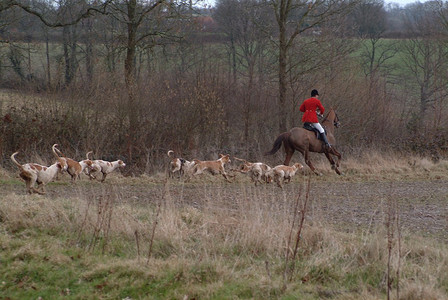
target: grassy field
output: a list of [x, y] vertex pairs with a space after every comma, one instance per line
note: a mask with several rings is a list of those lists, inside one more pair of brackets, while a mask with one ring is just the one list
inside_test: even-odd
[[104, 184], [83, 179], [74, 186], [66, 174], [47, 187], [48, 195], [25, 195], [24, 184], [10, 170], [1, 172], [0, 230], [0, 299], [321, 299], [385, 299], [388, 292], [393, 299], [448, 299], [448, 247], [447, 231], [448, 161], [434, 163], [422, 158], [409, 159], [370, 155], [363, 165], [356, 159], [347, 158], [342, 166], [346, 176], [336, 176], [322, 161], [316, 164], [325, 175], [320, 177], [305, 173], [298, 176], [282, 190], [273, 185], [254, 186], [241, 173], [236, 176], [233, 183], [226, 183], [220, 178], [205, 176], [186, 183], [176, 180], [166, 181], [163, 173], [155, 176], [124, 177], [117, 173], [110, 176]]

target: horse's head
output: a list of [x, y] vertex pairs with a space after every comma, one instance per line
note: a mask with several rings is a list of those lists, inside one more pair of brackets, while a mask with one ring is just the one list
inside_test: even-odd
[[334, 126], [337, 128], [339, 128], [340, 124], [339, 119], [337, 114], [333, 109], [335, 116], [335, 117], [333, 121]]
[[331, 108], [328, 113], [327, 115], [322, 122], [323, 124], [326, 120], [326, 122], [332, 122], [334, 127], [338, 128], [340, 125], [339, 119], [337, 114], [333, 108]]

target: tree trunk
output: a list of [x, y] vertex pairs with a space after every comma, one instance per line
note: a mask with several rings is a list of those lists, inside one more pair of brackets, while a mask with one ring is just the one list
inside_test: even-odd
[[45, 37], [46, 53], [47, 73], [47, 88], [51, 88], [51, 71], [50, 58], [49, 41], [49, 37], [48, 30], [45, 30]]
[[244, 134], [244, 139], [246, 146], [246, 155], [248, 154], [249, 146], [249, 135], [251, 124], [251, 118], [252, 112], [251, 105], [253, 92], [254, 88], [253, 89], [254, 67], [255, 67], [253, 61], [250, 61], [249, 64], [248, 68], [249, 74], [248, 85], [246, 94], [244, 114], [245, 123]]
[[74, 26], [67, 26], [63, 28], [63, 47], [65, 66], [65, 86], [69, 86], [74, 78], [76, 70], [76, 66], [77, 62], [76, 57], [76, 46], [77, 42], [76, 37], [76, 31]]
[[94, 52], [92, 40], [92, 35], [93, 31], [91, 19], [87, 19], [89, 20], [86, 20], [86, 34], [85, 32], [86, 37], [85, 41], [86, 45], [86, 71], [87, 75], [88, 85], [91, 86], [93, 82], [93, 72], [94, 74], [93, 58]]
[[128, 98], [128, 105], [127, 109], [129, 120], [129, 125], [130, 127], [128, 133], [127, 151], [129, 156], [128, 160], [132, 161], [132, 150], [136, 140], [136, 130], [138, 127], [138, 119], [136, 103], [136, 89], [135, 66], [136, 44], [137, 26], [134, 21], [135, 17], [137, 4], [136, 0], [130, 0], [127, 5], [129, 21], [127, 25], [128, 36], [127, 45], [127, 49], [125, 61], [125, 81]]
[[[288, 48], [286, 38], [286, 28], [285, 26], [286, 20], [282, 21], [280, 20], [279, 25], [279, 69], [278, 73], [279, 87], [278, 113], [279, 123], [279, 128], [280, 132], [284, 132], [287, 130], [287, 126], [286, 122], [287, 118], [286, 99], [287, 89], [287, 53]], [[285, 17], [281, 14], [280, 18], [284, 18]]]

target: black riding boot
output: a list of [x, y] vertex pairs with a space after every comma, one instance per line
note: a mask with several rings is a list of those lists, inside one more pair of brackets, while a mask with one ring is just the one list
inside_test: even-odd
[[326, 144], [324, 145], [328, 148], [331, 148], [331, 144], [329, 143], [325, 132], [323, 133], [321, 133], [322, 138], [324, 143]]

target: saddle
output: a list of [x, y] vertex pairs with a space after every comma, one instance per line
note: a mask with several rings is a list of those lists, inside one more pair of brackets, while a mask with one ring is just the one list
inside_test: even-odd
[[[323, 140], [320, 133], [312, 124], [313, 123], [307, 122], [306, 122], [303, 124], [303, 128], [309, 131], [311, 131], [315, 132], [317, 139], [323, 141]], [[326, 131], [324, 127], [324, 131], [326, 134]]]

